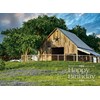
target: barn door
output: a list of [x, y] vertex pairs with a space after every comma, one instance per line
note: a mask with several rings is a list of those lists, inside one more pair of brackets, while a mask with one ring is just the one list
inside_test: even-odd
[[52, 48], [52, 60], [54, 61], [55, 60], [59, 60], [57, 61], [61, 60], [60, 61], [62, 60], [63, 62], [64, 58], [64, 47], [54, 47], [56, 48]]

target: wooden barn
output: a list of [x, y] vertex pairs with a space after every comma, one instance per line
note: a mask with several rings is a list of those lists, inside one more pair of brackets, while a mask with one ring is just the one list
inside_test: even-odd
[[39, 51], [38, 50], [39, 60], [42, 61], [48, 61], [57, 60], [72, 61], [89, 61], [94, 62], [92, 61], [99, 62], [100, 62], [100, 54], [97, 53], [91, 48], [80, 39], [73, 33], [67, 31], [60, 28], [57, 28], [52, 31], [44, 42]]

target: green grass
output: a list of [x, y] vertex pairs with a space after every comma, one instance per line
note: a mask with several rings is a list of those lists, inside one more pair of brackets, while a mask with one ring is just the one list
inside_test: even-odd
[[[11, 86], [16, 85], [20, 86], [19, 85], [25, 86], [23, 85], [34, 86], [99, 86], [100, 84], [100, 65], [99, 63], [95, 63], [73, 62], [56, 61], [45, 62], [45, 61], [43, 62], [31, 62], [27, 63], [13, 62], [6, 62], [5, 70], [1, 71], [0, 72], [0, 85], [9, 85]], [[69, 65], [76, 66], [83, 65], [88, 67], [89, 69], [94, 66], [92, 69], [91, 73], [96, 75], [95, 79], [91, 80], [93, 79], [85, 80], [85, 79], [81, 81], [81, 77], [80, 79], [69, 79], [68, 81], [68, 67]]]

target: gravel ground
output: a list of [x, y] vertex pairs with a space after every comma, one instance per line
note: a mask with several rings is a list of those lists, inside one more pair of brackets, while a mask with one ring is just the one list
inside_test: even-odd
[[13, 69], [2, 71], [0, 73], [0, 86], [29, 86], [33, 85], [31, 86], [38, 85], [38, 82], [23, 82], [16, 80], [11, 81], [5, 80], [6, 77], [10, 77], [25, 76], [29, 76], [44, 75], [50, 75], [59, 74], [63, 75], [61, 74], [65, 74], [68, 72], [65, 70], [56, 70], [58, 71], [50, 70], [42, 70], [38, 69], [28, 68], [24, 69], [21, 68], [17, 69]]

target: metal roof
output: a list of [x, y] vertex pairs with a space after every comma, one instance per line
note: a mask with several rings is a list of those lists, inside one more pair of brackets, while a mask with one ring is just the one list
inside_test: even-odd
[[91, 52], [89, 53], [96, 56], [100, 56], [100, 54], [96, 53], [95, 51], [87, 50], [85, 51]]
[[100, 54], [99, 54], [94, 51], [84, 49], [78, 48], [78, 50], [84, 52], [88, 54], [91, 54], [96, 56], [100, 56]]
[[73, 33], [67, 31], [60, 28], [58, 28], [61, 32], [71, 40], [77, 47], [89, 50], [93, 50], [92, 51], [94, 50], [91, 48], [86, 44], [79, 38]]
[[86, 52], [90, 52], [88, 53], [92, 54], [96, 56], [100, 56], [100, 54], [97, 53], [91, 48], [86, 44], [79, 38], [73, 33], [67, 31], [60, 28], [58, 28], [61, 32], [71, 40], [78, 48], [82, 49]]

